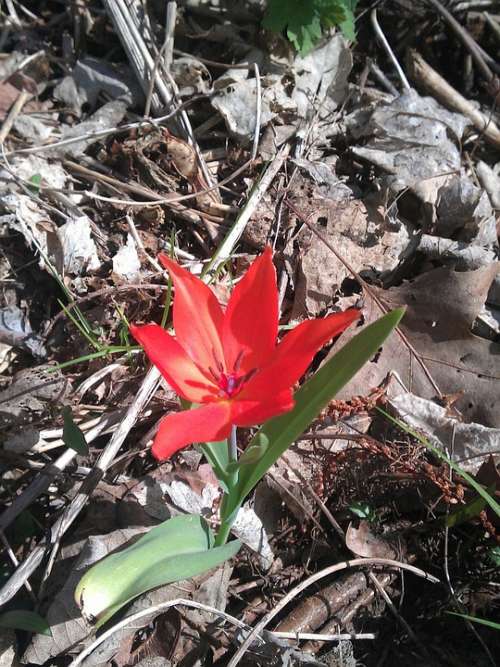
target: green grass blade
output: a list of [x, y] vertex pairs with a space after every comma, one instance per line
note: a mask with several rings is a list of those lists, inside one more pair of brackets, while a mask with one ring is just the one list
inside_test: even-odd
[[53, 372], [87, 361], [96, 359], [108, 355], [126, 352], [137, 351], [142, 349], [138, 346], [111, 346], [93, 353], [88, 354], [68, 361], [57, 364], [54, 366], [49, 368], [47, 372]]
[[377, 408], [379, 412], [385, 416], [390, 421], [396, 425], [401, 429], [415, 438], [421, 443], [438, 458], [445, 462], [460, 476], [467, 481], [470, 486], [480, 495], [496, 514], [500, 517], [500, 504], [487, 492], [483, 486], [476, 481], [473, 477], [463, 470], [442, 451], [431, 443], [424, 437], [420, 434], [412, 429], [402, 421], [390, 415], [381, 408]]
[[85, 329], [84, 325], [79, 322], [74, 316], [72, 312], [65, 306], [61, 300], [58, 300], [59, 304], [66, 315], [80, 332], [85, 339], [98, 351], [102, 348], [101, 347], [98, 341], [94, 340], [93, 335]]
[[498, 630], [500, 630], [500, 623], [468, 615], [447, 611], [446, 614], [457, 616], [470, 621]]

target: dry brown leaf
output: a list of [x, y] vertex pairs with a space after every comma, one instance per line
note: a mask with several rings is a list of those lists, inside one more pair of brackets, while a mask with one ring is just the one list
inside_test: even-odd
[[[429, 372], [444, 396], [464, 391], [455, 405], [467, 420], [496, 428], [500, 427], [500, 413], [497, 408], [500, 383], [500, 345], [473, 335], [470, 330], [474, 320], [485, 301], [490, 285], [498, 271], [499, 263], [494, 263], [474, 271], [456, 272], [448, 268], [438, 268], [400, 286], [385, 290], [374, 290], [389, 309], [407, 305], [407, 310], [401, 328], [413, 347], [424, 359]], [[411, 392], [425, 398], [435, 398], [437, 392], [423, 371], [415, 357], [397, 334], [393, 333], [383, 346], [382, 352], [369, 362], [342, 391], [339, 397], [361, 394], [380, 384], [389, 371], [396, 371]], [[372, 322], [381, 316], [380, 308], [369, 298], [363, 311], [366, 323]], [[344, 341], [356, 334], [360, 329], [346, 332]]]
[[0, 119], [3, 120], [6, 116], [10, 108], [20, 94], [20, 90], [13, 85], [7, 81], [0, 83]]
[[[294, 201], [294, 206], [325, 235], [341, 256], [361, 275], [388, 275], [416, 246], [417, 241], [402, 223], [392, 224], [386, 216], [382, 216], [374, 207], [359, 200], [344, 199], [339, 201], [312, 195], [307, 204], [303, 197]], [[336, 292], [350, 273], [346, 266], [336, 258], [322, 240], [308, 228], [304, 226], [298, 238], [301, 252], [292, 319], [300, 319], [306, 316], [317, 316], [332, 305]]]
[[346, 545], [353, 553], [360, 557], [371, 558], [383, 558], [394, 559], [397, 554], [396, 549], [385, 539], [382, 536], [376, 535], [372, 532], [370, 525], [367, 521], [360, 521], [357, 529], [352, 522], [349, 526], [346, 533]]

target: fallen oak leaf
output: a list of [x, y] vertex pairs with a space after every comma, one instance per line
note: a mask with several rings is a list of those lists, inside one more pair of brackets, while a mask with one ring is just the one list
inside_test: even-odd
[[[442, 396], [462, 390], [463, 394], [455, 404], [466, 420], [496, 428], [500, 427], [500, 415], [497, 408], [500, 377], [500, 345], [473, 335], [470, 328], [485, 301], [490, 285], [498, 272], [499, 262], [472, 271], [458, 272], [448, 268], [435, 269], [399, 286], [385, 290], [369, 287], [375, 296], [389, 309], [406, 304], [407, 310], [400, 329], [428, 369]], [[378, 386], [391, 371], [396, 372], [410, 391], [424, 398], [436, 398], [436, 391], [416, 360], [413, 351], [394, 335], [385, 342], [380, 354], [365, 366], [351, 382], [344, 387], [338, 399], [362, 393], [368, 387]], [[368, 323], [380, 316], [380, 307], [372, 300], [367, 300], [363, 313]], [[346, 331], [345, 338], [349, 337], [352, 332]]]

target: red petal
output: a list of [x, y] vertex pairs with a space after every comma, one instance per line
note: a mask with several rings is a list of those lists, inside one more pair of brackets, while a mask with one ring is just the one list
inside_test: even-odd
[[[272, 250], [268, 245], [263, 254], [254, 261], [244, 276], [236, 286], [231, 296], [225, 315], [223, 330], [223, 338], [224, 350], [228, 372], [235, 370], [245, 373], [266, 363], [275, 349], [278, 330], [278, 293], [275, 268], [272, 261]], [[238, 361], [238, 369], [234, 368]]]
[[171, 275], [175, 289], [173, 309], [173, 320], [176, 337], [190, 357], [204, 370], [208, 373], [210, 367], [214, 370], [224, 365], [224, 357], [222, 343], [223, 312], [215, 296], [208, 286], [196, 277], [165, 255], [159, 254], [159, 260]]
[[213, 398], [218, 392], [216, 385], [210, 382], [189, 357], [179, 343], [159, 325], [155, 324], [140, 326], [131, 325], [130, 330], [134, 337], [144, 349], [148, 357], [178, 394], [187, 400], [199, 403]]
[[291, 389], [287, 389], [265, 401], [259, 400], [234, 400], [231, 407], [231, 414], [232, 422], [238, 426], [249, 426], [262, 423], [275, 416], [291, 410], [294, 406], [293, 393]]
[[154, 441], [152, 452], [155, 457], [160, 460], [168, 459], [177, 451], [193, 443], [222, 440], [228, 437], [231, 431], [230, 410], [229, 402], [221, 401], [208, 404], [196, 409], [169, 414], [161, 421], [159, 429]]
[[303, 322], [285, 336], [278, 346], [271, 362], [261, 370], [247, 383], [238, 397], [244, 400], [272, 395], [294, 385], [304, 373], [317, 351], [331, 339], [339, 334], [354, 321], [360, 317], [361, 312], [355, 309], [351, 309], [344, 312], [336, 313], [325, 318], [310, 320]]

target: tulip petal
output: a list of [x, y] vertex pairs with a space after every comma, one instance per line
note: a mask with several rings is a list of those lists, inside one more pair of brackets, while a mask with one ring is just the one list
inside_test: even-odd
[[210, 288], [195, 276], [165, 255], [160, 254], [159, 259], [162, 264], [169, 272], [172, 278], [175, 289], [173, 308], [173, 320], [176, 338], [191, 358], [205, 371], [220, 369], [224, 370], [224, 357], [222, 343], [222, 331], [224, 315], [219, 303]]
[[231, 410], [231, 418], [233, 423], [238, 426], [251, 426], [256, 424], [260, 424], [275, 416], [291, 410], [294, 406], [293, 393], [291, 389], [287, 389], [265, 400], [236, 400], [232, 403]]
[[278, 331], [278, 293], [275, 268], [272, 261], [272, 249], [268, 245], [263, 254], [255, 260], [233, 291], [226, 310], [223, 329], [223, 344], [228, 372], [238, 371], [244, 373], [265, 364], [275, 350]]
[[207, 378], [190, 358], [180, 344], [167, 332], [157, 324], [149, 324], [142, 326], [131, 325], [130, 330], [134, 337], [144, 349], [147, 356], [158, 369], [175, 391], [182, 397], [189, 401], [198, 403], [215, 397], [218, 393], [218, 387]]
[[358, 309], [350, 309], [344, 312], [333, 314], [327, 317], [304, 321], [287, 334], [279, 344], [270, 363], [259, 371], [244, 387], [238, 398], [242, 400], [254, 398], [264, 400], [266, 396], [272, 396], [288, 387], [292, 386], [298, 381], [312, 361], [316, 352], [330, 340], [339, 334], [362, 314]]
[[153, 444], [152, 453], [158, 460], [165, 460], [171, 457], [174, 453], [195, 442], [219, 441], [228, 437], [231, 431], [231, 416], [230, 405], [228, 401], [211, 402], [199, 408], [170, 414], [163, 418]]

